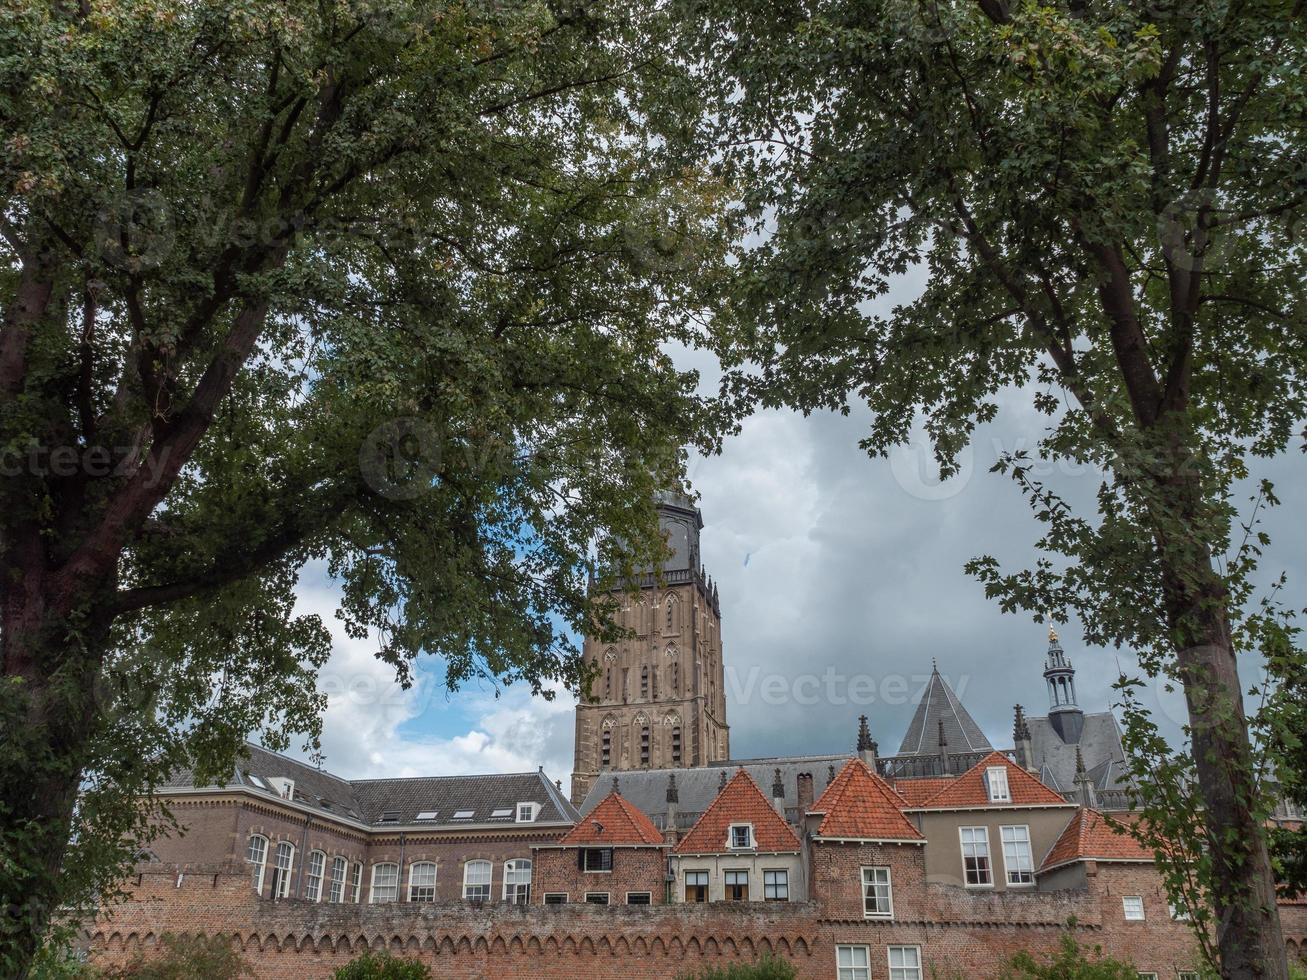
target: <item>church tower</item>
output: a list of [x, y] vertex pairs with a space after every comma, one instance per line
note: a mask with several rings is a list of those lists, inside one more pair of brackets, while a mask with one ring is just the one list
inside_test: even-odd
[[662, 569], [661, 579], [651, 573], [640, 576], [638, 595], [621, 594], [617, 621], [635, 635], [609, 645], [587, 636], [583, 646], [583, 662], [598, 669], [589, 701], [577, 705], [572, 801], [579, 806], [598, 774], [607, 771], [694, 767], [729, 759], [718, 593], [700, 566], [699, 533], [704, 523], [692, 500], [680, 493], [660, 493], [657, 503], [660, 526], [673, 553]]

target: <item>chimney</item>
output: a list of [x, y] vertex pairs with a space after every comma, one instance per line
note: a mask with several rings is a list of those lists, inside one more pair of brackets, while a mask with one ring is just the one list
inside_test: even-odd
[[675, 844], [679, 834], [678, 824], [679, 810], [679, 795], [674, 773], [669, 773], [668, 782], [666, 790], [666, 813], [664, 831], [664, 839], [667, 844]]
[[1013, 734], [1016, 758], [1018, 765], [1025, 769], [1033, 769], [1033, 749], [1031, 732], [1025, 717], [1022, 704], [1015, 705], [1014, 727]]
[[774, 769], [774, 775], [772, 787], [772, 800], [774, 806], [783, 819], [786, 815], [784, 785], [780, 768]]
[[860, 758], [874, 773], [877, 769], [877, 763], [878, 745], [872, 738], [869, 730], [868, 719], [865, 714], [860, 716], [857, 744], [857, 750]]
[[811, 773], [804, 772], [797, 775], [797, 802], [801, 818], [812, 806], [814, 801], [813, 788], [813, 779]]

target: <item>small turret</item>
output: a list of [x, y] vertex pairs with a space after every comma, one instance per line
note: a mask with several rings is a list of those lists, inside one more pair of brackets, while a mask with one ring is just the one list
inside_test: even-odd
[[1075, 794], [1079, 803], [1085, 807], [1092, 808], [1096, 807], [1096, 794], [1093, 782], [1086, 771], [1082, 753], [1080, 748], [1077, 744], [1076, 755]]
[[859, 756], [866, 765], [874, 772], [877, 766], [878, 746], [871, 736], [867, 715], [860, 715], [857, 742], [857, 749]]
[[786, 815], [784, 785], [780, 768], [775, 768], [772, 786], [772, 800], [774, 806], [782, 817]]
[[1050, 624], [1048, 633], [1049, 645], [1047, 653], [1044, 674], [1048, 687], [1050, 699], [1049, 722], [1065, 744], [1078, 744], [1084, 727], [1083, 713], [1078, 705], [1075, 688], [1075, 671], [1071, 662], [1062, 649], [1056, 629]]
[[1013, 736], [1017, 762], [1022, 768], [1032, 769], [1034, 765], [1033, 758], [1033, 748], [1031, 731], [1025, 717], [1023, 706], [1017, 703], [1015, 709]]

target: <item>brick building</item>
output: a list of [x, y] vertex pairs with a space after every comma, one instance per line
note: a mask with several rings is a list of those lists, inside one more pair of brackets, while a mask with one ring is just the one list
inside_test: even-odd
[[[1172, 915], [1153, 859], [1117, 827], [1123, 795], [1115, 718], [1081, 712], [1071, 666], [1053, 633], [1044, 669], [1052, 704], [1048, 718], [1026, 719], [1018, 706], [1013, 749], [996, 750], [936, 668], [896, 756], [881, 757], [865, 717], [859, 720], [854, 753], [729, 761], [718, 595], [699, 565], [699, 514], [686, 498], [668, 495], [659, 506], [675, 559], [659, 578], [649, 573], [620, 613], [635, 637], [607, 647], [586, 641], [583, 656], [600, 670], [596, 700], [577, 707], [573, 805], [543, 773], [349, 781], [254, 746], [221, 786], [201, 786], [186, 772], [160, 790], [188, 833], [163, 839], [142, 856], [129, 901], [103, 914], [85, 936], [94, 959], [114, 965], [155, 947], [165, 931], [230, 934], [263, 978], [322, 978], [366, 948], [421, 957], [442, 977], [588, 978], [669, 976], [773, 952], [791, 961], [803, 978], [919, 980], [992, 975], [1016, 950], [1053, 951], [1067, 929], [1160, 980], [1197, 977], [1198, 950], [1188, 924]], [[1307, 945], [1307, 904], [1285, 903], [1282, 913], [1291, 956]]]

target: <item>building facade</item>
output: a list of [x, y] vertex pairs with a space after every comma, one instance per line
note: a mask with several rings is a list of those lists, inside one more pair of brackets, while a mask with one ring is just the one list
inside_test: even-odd
[[600, 773], [647, 769], [690, 768], [727, 760], [730, 754], [718, 592], [700, 564], [700, 534], [703, 524], [699, 509], [684, 494], [664, 493], [658, 500], [659, 521], [671, 553], [663, 567], [640, 575], [636, 596], [620, 590], [617, 623], [632, 635], [611, 644], [587, 637], [583, 645], [583, 658], [595, 678], [587, 699], [577, 706], [572, 801], [583, 801]]

